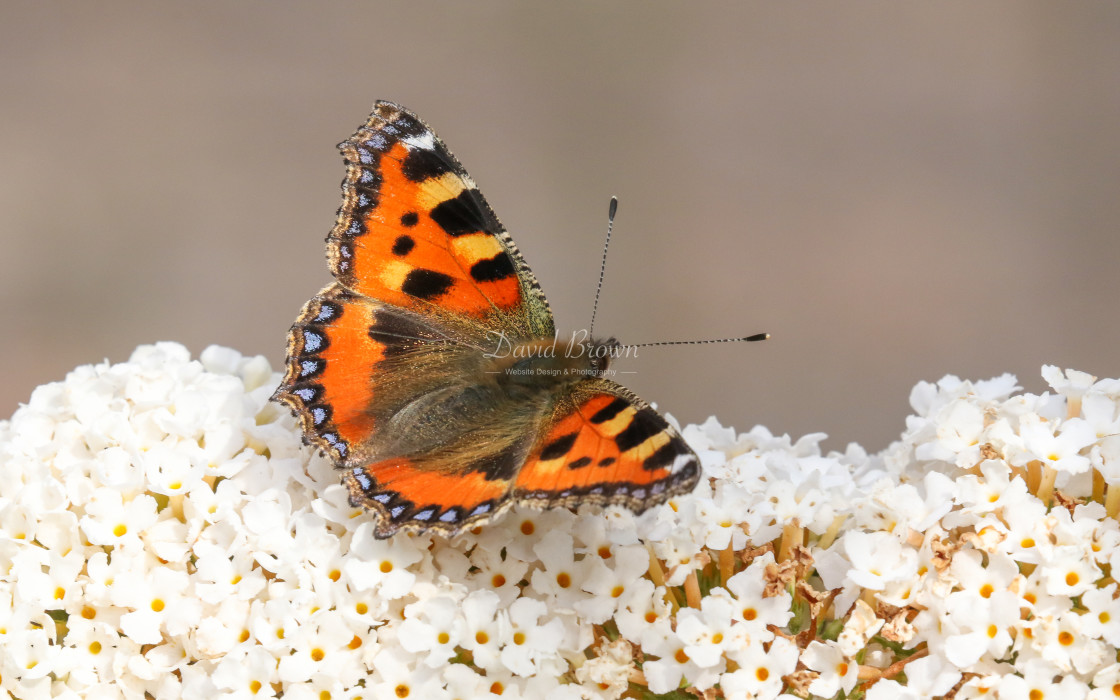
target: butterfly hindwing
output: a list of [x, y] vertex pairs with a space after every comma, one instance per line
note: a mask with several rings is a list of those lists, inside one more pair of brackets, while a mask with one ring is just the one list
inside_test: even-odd
[[338, 284], [331, 284], [306, 304], [289, 332], [286, 374], [274, 397], [290, 407], [301, 422], [306, 440], [327, 452], [335, 463], [345, 463], [351, 456], [351, 446], [360, 443], [376, 430], [367, 409], [373, 400], [370, 378], [378, 363], [385, 357], [386, 346], [370, 337], [368, 328], [376, 302], [349, 292]]
[[700, 477], [699, 460], [676, 430], [655, 410], [627, 389], [611, 381], [599, 378], [586, 380], [576, 385], [569, 396], [559, 402], [552, 417], [514, 483], [514, 496], [519, 502], [553, 505], [581, 503], [622, 504], [638, 513], [674, 495], [691, 491]]
[[[470, 338], [464, 334], [471, 326], [451, 326], [355, 293], [336, 283], [325, 288], [306, 304], [289, 332], [286, 373], [275, 397], [295, 411], [309, 442], [327, 451], [335, 462], [344, 467], [370, 458], [371, 445], [397, 404], [415, 394], [440, 385], [444, 375], [454, 374], [455, 352], [461, 354], [469, 348]], [[403, 386], [397, 366], [415, 356], [428, 359], [433, 371]]]
[[410, 531], [435, 530], [451, 534], [480, 521], [489, 519], [508, 507], [509, 480], [488, 478], [484, 472], [450, 473], [422, 468], [405, 458], [395, 458], [352, 468], [343, 475], [343, 482], [349, 491], [351, 505], [364, 507], [375, 514], [374, 535], [379, 538], [388, 537], [401, 530]]
[[536, 418], [478, 388], [478, 350], [471, 325], [455, 324], [444, 318], [433, 318], [356, 294], [335, 282], [308, 302], [289, 333], [287, 372], [275, 396], [297, 414], [308, 442], [326, 451], [343, 474], [352, 504], [374, 511], [377, 537], [387, 537], [400, 530], [441, 530], [449, 534], [497, 513], [507, 505], [510, 485], [530, 449]]
[[496, 456], [497, 460], [509, 459], [499, 474], [490, 469], [466, 467], [462, 460], [392, 458], [349, 468], [343, 478], [353, 505], [361, 505], [375, 513], [375, 536], [388, 537], [399, 531], [436, 530], [451, 534], [498, 515], [515, 502], [534, 507], [573, 506], [581, 503], [618, 504], [637, 512], [693, 489], [699, 477], [699, 460], [673, 427], [645, 402], [618, 384], [600, 378], [580, 381], [568, 396], [558, 402], [527, 455], [516, 442], [509, 443], [508, 451]]
[[421, 312], [430, 309], [465, 316], [488, 328], [505, 331], [510, 337], [548, 337], [555, 332], [548, 304], [531, 271], [469, 175], [430, 128], [410, 112], [391, 102], [379, 101], [365, 125], [339, 146], [348, 167], [337, 224], [328, 237], [328, 257], [332, 272], [345, 287], [357, 293]]

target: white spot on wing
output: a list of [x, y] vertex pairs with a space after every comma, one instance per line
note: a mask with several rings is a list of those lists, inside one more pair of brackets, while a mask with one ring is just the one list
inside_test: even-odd
[[435, 144], [434, 135], [430, 132], [425, 132], [418, 135], [405, 137], [401, 141], [412, 149], [434, 150]]
[[686, 467], [695, 460], [691, 454], [679, 454], [675, 458], [670, 470], [671, 474], [678, 474]]

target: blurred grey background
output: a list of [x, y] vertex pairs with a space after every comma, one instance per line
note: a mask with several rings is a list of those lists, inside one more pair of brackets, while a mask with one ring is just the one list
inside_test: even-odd
[[1050, 363], [1120, 377], [1120, 4], [1112, 2], [665, 2], [657, 1], [532, 3], [13, 2], [0, 4], [0, 323], [3, 329], [0, 417], [9, 415], [37, 384], [58, 379], [79, 363], [125, 360], [137, 344], [176, 339], [196, 353], [214, 342], [281, 363], [287, 329], [304, 301], [329, 280], [322, 241], [333, 223], [344, 165], [333, 146], [363, 122], [375, 98], [399, 100], [434, 126], [478, 182], [546, 289], [561, 329], [584, 328], [590, 315], [609, 196], [621, 201], [596, 329], [629, 342], [772, 332], [768, 343], [650, 349], [624, 367], [626, 384], [687, 423], [714, 415], [744, 431], [758, 422], [779, 433], [827, 432], [835, 449], [853, 440], [879, 450], [902, 431], [912, 385], [950, 373], [977, 379], [1014, 371], [1028, 390], [1041, 391], [1040, 365]]

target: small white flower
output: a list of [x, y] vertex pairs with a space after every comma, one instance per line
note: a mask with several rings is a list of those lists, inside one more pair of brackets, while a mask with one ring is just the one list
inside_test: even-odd
[[975, 396], [970, 395], [955, 399], [939, 409], [936, 419], [936, 440], [922, 443], [915, 449], [915, 458], [924, 461], [940, 460], [954, 464], [958, 467], [967, 468], [979, 461], [980, 445], [985, 429], [985, 424], [982, 404]]
[[946, 624], [942, 638], [937, 644], [945, 658], [958, 668], [968, 669], [978, 662], [985, 654], [992, 659], [1004, 658], [1013, 643], [1012, 633], [1019, 634], [1020, 612], [1020, 600], [1011, 590], [986, 591], [987, 595], [968, 590], [951, 594], [944, 603], [951, 626]]
[[209, 611], [207, 615], [200, 620], [197, 627], [185, 643], [188, 654], [203, 659], [220, 659], [228, 654], [235, 654], [234, 649], [242, 644], [249, 648], [252, 644], [248, 621], [250, 606], [248, 601], [233, 599], [226, 599], [214, 610]]
[[121, 630], [137, 644], [152, 644], [161, 642], [164, 633], [175, 636], [182, 635], [196, 624], [200, 614], [201, 602], [186, 594], [189, 582], [187, 573], [168, 568], [160, 567], [147, 572], [132, 571], [122, 572], [113, 584], [112, 599], [116, 605], [134, 609], [120, 618]]
[[334, 611], [320, 610], [313, 614], [307, 624], [301, 625], [295, 634], [287, 638], [290, 652], [280, 658], [277, 672], [280, 680], [289, 683], [303, 682], [325, 676], [339, 681], [345, 686], [352, 685], [365, 675], [357, 664], [358, 658], [350, 643], [355, 636], [341, 615]]
[[531, 578], [531, 588], [548, 601], [550, 608], [562, 611], [573, 610], [574, 605], [588, 596], [582, 591], [589, 566], [575, 560], [573, 538], [564, 531], [554, 530], [545, 534], [533, 549], [544, 568], [533, 572]]
[[91, 686], [106, 681], [110, 681], [114, 678], [113, 668], [118, 659], [134, 655], [139, 652], [140, 646], [118, 635], [114, 626], [108, 623], [95, 620], [88, 620], [80, 615], [74, 615], [67, 622], [68, 629], [61, 653], [69, 670], [68, 675], [74, 675], [82, 684]]
[[501, 660], [505, 667], [516, 674], [527, 677], [538, 671], [546, 672], [550, 669], [557, 673], [561, 672], [561, 661], [557, 653], [559, 646], [556, 642], [565, 637], [564, 622], [558, 618], [552, 618], [540, 624], [540, 619], [548, 615], [547, 607], [543, 602], [530, 598], [519, 598], [509, 607], [508, 614], [499, 620], [507, 625], [501, 632], [502, 643]]
[[1068, 402], [1078, 402], [1092, 387], [1097, 378], [1084, 372], [1071, 369], [1067, 369], [1063, 372], [1060, 368], [1054, 365], [1042, 365], [1041, 375], [1054, 391], [1066, 397]]
[[475, 570], [467, 574], [466, 579], [473, 587], [492, 591], [498, 595], [504, 607], [513, 603], [521, 593], [520, 584], [527, 574], [529, 563], [513, 557], [502, 557], [501, 553], [479, 547], [472, 552], [468, 564]]
[[698, 539], [711, 550], [722, 550], [730, 547], [740, 551], [747, 543], [747, 534], [742, 526], [744, 519], [749, 519], [747, 506], [750, 500], [746, 491], [735, 482], [720, 482], [711, 498], [696, 496], [696, 510]]
[[844, 550], [853, 567], [847, 574], [850, 580], [868, 590], [881, 590], [890, 582], [906, 580], [917, 574], [917, 555], [913, 550], [904, 548], [895, 536], [884, 532], [867, 533], [853, 531], [845, 534], [842, 542]]
[[1069, 419], [1061, 424], [1060, 431], [1055, 432], [1055, 426], [1033, 414], [1028, 414], [1020, 419], [1020, 433], [1025, 451], [1049, 468], [1073, 474], [1080, 474], [1090, 467], [1089, 457], [1080, 453], [1098, 439], [1094, 429], [1085, 420], [1078, 418]]
[[[688, 532], [678, 527], [660, 539], [652, 539], [653, 549], [658, 558], [665, 562], [667, 568], [665, 584], [669, 586], [681, 586], [697, 566], [701, 559], [703, 548], [702, 544], [691, 537]], [[673, 512], [675, 518], [677, 513]]]
[[360, 524], [352, 536], [350, 552], [353, 556], [344, 564], [343, 571], [350, 583], [358, 590], [375, 589], [380, 597], [391, 600], [405, 596], [411, 588], [417, 576], [407, 568], [423, 559], [423, 554], [411, 545], [407, 538], [400, 537], [386, 540], [378, 540], [373, 537], [371, 521]]
[[762, 644], [752, 644], [745, 648], [738, 657], [739, 669], [725, 673], [720, 677], [720, 687], [728, 700], [752, 700], [777, 697], [784, 685], [783, 677], [796, 670], [798, 659], [798, 647], [785, 638], [775, 638], [767, 650]]
[[279, 656], [290, 651], [290, 644], [285, 640], [298, 634], [300, 624], [295, 607], [289, 601], [282, 598], [270, 598], [263, 600], [258, 599], [251, 602], [249, 620], [251, 635], [259, 645]]
[[774, 563], [773, 553], [769, 552], [755, 558], [747, 568], [731, 577], [724, 585], [738, 603], [733, 609], [737, 620], [741, 621], [744, 631], [755, 644], [772, 640], [774, 634], [769, 630], [771, 626], [779, 628], [785, 627], [793, 616], [791, 595], [783, 590], [777, 595], [769, 597], [763, 596], [766, 586], [765, 569]]
[[701, 610], [683, 609], [678, 612], [676, 634], [685, 644], [685, 652], [699, 667], [710, 668], [721, 664], [725, 650], [742, 648], [751, 641], [747, 633], [745, 625], [735, 624], [735, 606], [722, 589], [714, 589], [701, 600]]
[[411, 603], [405, 610], [405, 619], [400, 625], [397, 636], [401, 647], [420, 658], [428, 667], [437, 668], [445, 665], [455, 654], [455, 647], [459, 645], [464, 631], [459, 610], [460, 599], [448, 593]]
[[481, 534], [477, 536], [478, 547], [498, 553], [504, 549], [509, 556], [522, 561], [530, 562], [540, 560], [539, 553], [535, 550], [539, 542], [551, 533], [558, 533], [571, 536], [575, 515], [567, 509], [538, 510], [526, 507], [515, 507], [495, 526], [484, 528]]
[[1118, 402], [1114, 398], [1102, 393], [1091, 391], [1082, 398], [1081, 416], [1091, 428], [1099, 439], [1120, 434], [1120, 416], [1118, 416]]
[[1021, 583], [1019, 593], [1021, 604], [1029, 610], [1032, 616], [1037, 618], [1057, 616], [1073, 608], [1073, 600], [1066, 596], [1049, 594], [1047, 590], [1047, 583], [1038, 568]]
[[1113, 663], [1098, 671], [1092, 678], [1092, 684], [1094, 688], [1088, 695], [1088, 700], [1114, 700], [1117, 696], [1117, 686], [1120, 685], [1120, 663]]
[[643, 646], [651, 639], [663, 637], [671, 632], [670, 606], [665, 599], [665, 588], [656, 586], [647, 579], [637, 579], [620, 602], [619, 609], [613, 618], [619, 630], [625, 638]]
[[379, 650], [372, 663], [378, 674], [366, 682], [372, 681], [370, 689], [374, 698], [418, 698], [438, 700], [451, 697], [444, 691], [442, 682], [436, 671], [426, 665], [416, 664], [411, 656], [399, 648], [386, 647]]
[[52, 643], [51, 633], [44, 629], [29, 628], [15, 631], [5, 634], [4, 643], [4, 655], [0, 656], [3, 666], [5, 677], [12, 677], [29, 691], [43, 688], [41, 681], [47, 680], [49, 685], [48, 677], [54, 670], [56, 664], [61, 660], [65, 660], [60, 647]]
[[703, 668], [689, 657], [685, 648], [687, 644], [672, 632], [658, 637], [649, 637], [643, 645], [643, 651], [659, 658], [644, 662], [643, 669], [650, 690], [655, 693], [667, 693], [678, 688], [683, 679], [692, 687], [702, 691], [716, 683], [723, 668], [722, 663], [713, 668]]
[[194, 591], [204, 603], [216, 605], [231, 597], [241, 600], [249, 600], [257, 596], [265, 586], [267, 582], [248, 550], [235, 551], [231, 556], [229, 550], [201, 540], [194, 546], [195, 560]]
[[140, 548], [140, 535], [158, 519], [157, 504], [154, 498], [145, 494], [138, 494], [125, 503], [120, 492], [106, 487], [95, 489], [90, 500], [85, 506], [86, 515], [81, 518], [81, 527], [86, 537], [92, 544], [133, 548]]
[[816, 671], [820, 674], [809, 686], [809, 692], [824, 697], [833, 697], [840, 689], [845, 693], [850, 693], [858, 680], [858, 664], [845, 657], [837, 643], [828, 640], [824, 642], [812, 641], [801, 655], [801, 661], [810, 669]]
[[244, 656], [226, 656], [219, 661], [212, 672], [212, 681], [219, 688], [231, 691], [237, 696], [270, 698], [276, 696], [273, 684], [279, 681], [277, 673], [277, 658], [263, 648], [258, 646], [249, 648]]
[[[1065, 673], [1075, 672], [1081, 675], [1090, 675], [1102, 667], [1109, 661], [1109, 651], [1104, 643], [1085, 634], [1083, 630], [1082, 615], [1070, 612], [1055, 618], [1040, 618], [1033, 628], [1031, 643], [1044, 659]], [[1115, 662], [1115, 650], [1113, 650], [1111, 660]]]
[[1003, 508], [1013, 509], [1024, 499], [1028, 497], [1027, 487], [1023, 479], [1017, 476], [1012, 479], [1012, 472], [1007, 463], [1001, 460], [987, 459], [978, 465], [983, 478], [970, 474], [965, 474], [958, 481], [960, 500], [965, 511], [978, 514], [990, 513]]
[[38, 606], [43, 610], [60, 610], [73, 611], [81, 607], [84, 583], [80, 574], [84, 564], [79, 552], [72, 551], [64, 557], [57, 551], [48, 551], [33, 547], [24, 547], [21, 552], [12, 558], [12, 571], [17, 595], [23, 599]]
[[[777, 524], [797, 523], [815, 532], [823, 532], [831, 523], [835, 514], [834, 503], [839, 504], [841, 498], [853, 485], [849, 474], [836, 460], [811, 456], [794, 458], [787, 453], [773, 453], [768, 457], [767, 464], [777, 478], [771, 481], [761, 503]], [[751, 533], [754, 538], [765, 539], [764, 531]]]
[[984, 599], [988, 598], [995, 592], [1009, 591], [1020, 576], [1018, 566], [1009, 556], [998, 553], [993, 553], [985, 557], [975, 550], [964, 550], [955, 555], [948, 571], [957, 581], [961, 589], [971, 592]]
[[505, 613], [498, 610], [500, 600], [496, 593], [489, 591], [481, 590], [470, 593], [460, 604], [463, 631], [460, 637], [460, 645], [471, 652], [476, 665], [487, 670], [500, 669], [500, 646], [502, 639], [501, 628], [507, 624]]
[[633, 583], [642, 579], [638, 578], [649, 568], [649, 555], [646, 549], [639, 545], [627, 547], [617, 547], [607, 560], [599, 556], [589, 556], [584, 559], [586, 578], [580, 586], [594, 597], [575, 603], [575, 610], [590, 623], [600, 624], [613, 616], [622, 598]]
[[1086, 557], [1083, 547], [1076, 545], [1061, 545], [1050, 549], [1038, 572], [1045, 582], [1047, 592], [1052, 595], [1074, 597], [1081, 595], [1093, 587], [1102, 574], [1094, 562]]
[[1120, 600], [1115, 596], [1117, 588], [1117, 583], [1111, 583], [1102, 588], [1094, 588], [1087, 591], [1081, 596], [1081, 603], [1087, 610], [1081, 619], [1083, 633], [1090, 638], [1098, 638], [1103, 640], [1113, 647], [1120, 647]]

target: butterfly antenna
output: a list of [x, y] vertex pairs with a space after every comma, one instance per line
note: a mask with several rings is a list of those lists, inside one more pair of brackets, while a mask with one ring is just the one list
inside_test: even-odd
[[609, 205], [607, 234], [604, 245], [600, 272], [593, 307], [593, 311], [588, 331], [588, 336], [593, 337], [593, 329], [604, 276], [608, 250], [618, 203], [617, 197], [612, 196]]
[[656, 342], [637, 344], [629, 344], [621, 346], [624, 348], [635, 348], [674, 345], [692, 345], [737, 342], [753, 342], [766, 340], [771, 337], [769, 333], [760, 333], [745, 337], [711, 339], [676, 341]]

